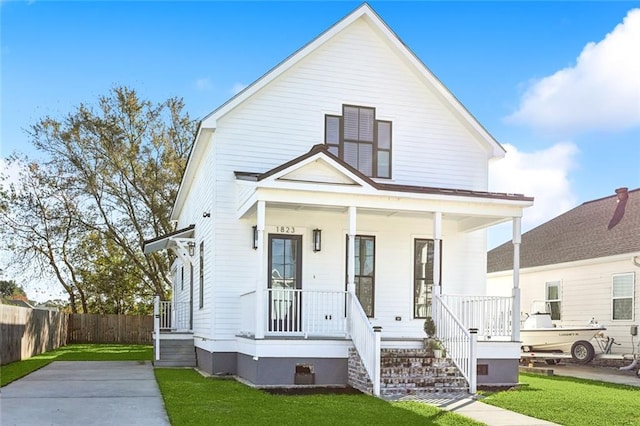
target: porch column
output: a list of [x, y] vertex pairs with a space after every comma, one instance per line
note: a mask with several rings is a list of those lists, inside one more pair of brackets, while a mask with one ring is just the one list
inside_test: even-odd
[[356, 225], [356, 206], [351, 206], [348, 210], [349, 217], [348, 230], [348, 248], [347, 271], [347, 291], [353, 294], [355, 293], [355, 247]]
[[441, 268], [440, 270], [441, 262], [441, 251], [442, 229], [442, 212], [434, 212], [433, 219], [433, 236], [434, 240], [433, 273], [433, 294], [441, 295]]
[[266, 287], [265, 278], [265, 253], [264, 234], [265, 226], [266, 206], [265, 201], [257, 201], [257, 208], [256, 221], [257, 229], [257, 276], [256, 280], [255, 309], [255, 328], [255, 338], [260, 339], [264, 338], [265, 324], [265, 291]]
[[521, 217], [513, 217], [513, 236], [512, 240], [513, 246], [513, 285], [512, 294], [513, 298], [512, 317], [512, 341], [516, 342], [520, 341], [520, 296], [519, 279], [520, 257], [521, 229]]

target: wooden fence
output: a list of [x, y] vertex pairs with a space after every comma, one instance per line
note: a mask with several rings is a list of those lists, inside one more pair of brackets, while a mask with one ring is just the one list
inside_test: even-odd
[[112, 315], [106, 314], [70, 314], [68, 327], [69, 343], [111, 343], [134, 344], [152, 344], [153, 340], [152, 335], [154, 327], [153, 319], [152, 315], [142, 316]]
[[51, 311], [26, 308], [0, 304], [0, 365], [29, 358], [40, 353], [50, 351], [62, 346], [72, 343], [111, 343], [134, 344], [152, 344], [153, 320], [152, 315], [142, 316], [108, 315], [92, 314], [69, 314]]
[[53, 350], [68, 343], [68, 315], [63, 313], [44, 310], [39, 310], [0, 304], [0, 365], [29, 358], [40, 353]]

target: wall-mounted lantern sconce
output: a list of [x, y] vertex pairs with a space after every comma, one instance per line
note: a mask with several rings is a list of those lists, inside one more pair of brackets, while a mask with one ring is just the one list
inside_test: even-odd
[[188, 252], [190, 256], [194, 256], [195, 252], [196, 243], [194, 241], [190, 241], [189, 243], [188, 241]]
[[317, 252], [321, 251], [321, 230], [317, 228], [313, 230], [313, 252]]
[[255, 251], [258, 247], [258, 233], [257, 226], [253, 226], [252, 229], [253, 229], [252, 238], [252, 247]]

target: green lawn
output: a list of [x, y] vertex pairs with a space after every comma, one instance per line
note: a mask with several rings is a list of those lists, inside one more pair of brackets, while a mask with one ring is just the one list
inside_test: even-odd
[[640, 388], [630, 386], [618, 385], [566, 377], [554, 376], [550, 377], [528, 374], [520, 374], [521, 388], [494, 393], [481, 400], [482, 402], [538, 418], [568, 426], [592, 424], [597, 425], [640, 425]]
[[54, 361], [112, 361], [153, 360], [153, 346], [145, 345], [96, 344], [72, 344], [38, 355], [26, 360], [14, 362], [0, 367], [0, 386], [3, 386], [28, 374]]
[[303, 424], [324, 425], [457, 425], [464, 426], [481, 424], [452, 413], [444, 412], [427, 404], [406, 402], [390, 403], [364, 394], [352, 395], [307, 395], [303, 396], [283, 395], [274, 395], [251, 388], [231, 379], [205, 378], [192, 369], [163, 369], [154, 369], [162, 393], [169, 418], [173, 426], [184, 425], [234, 424], [249, 425], [299, 425]]

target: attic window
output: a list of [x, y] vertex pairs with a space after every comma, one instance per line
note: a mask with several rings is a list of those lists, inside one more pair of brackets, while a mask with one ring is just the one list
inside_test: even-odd
[[391, 157], [392, 125], [390, 121], [375, 120], [375, 108], [349, 105], [343, 105], [343, 116], [325, 115], [325, 142], [329, 151], [369, 177], [386, 178], [391, 178]]

